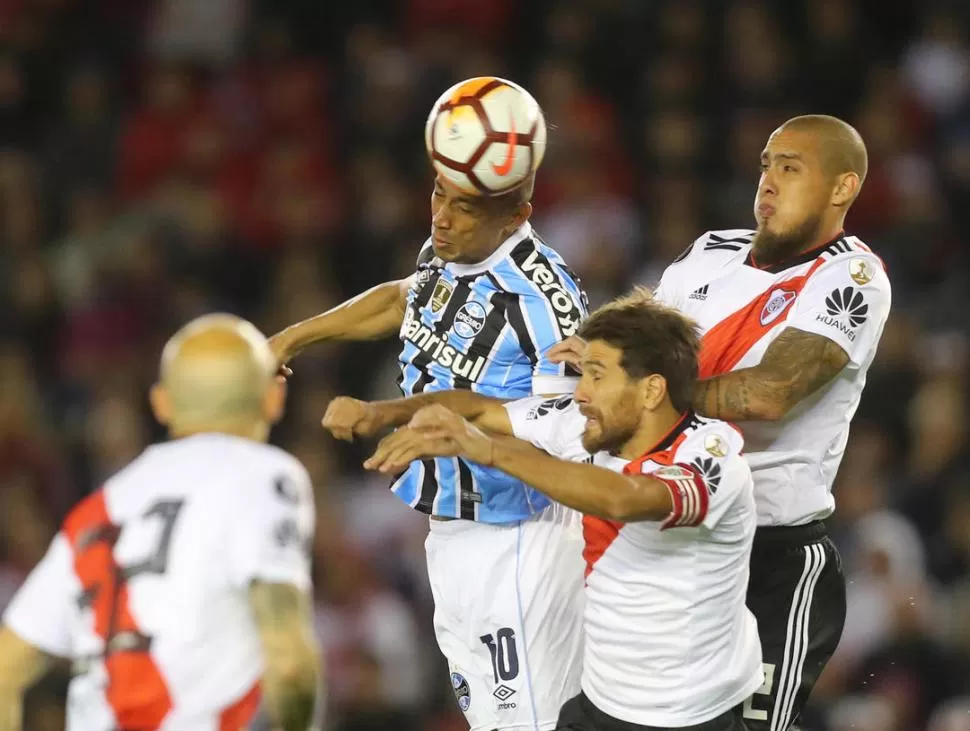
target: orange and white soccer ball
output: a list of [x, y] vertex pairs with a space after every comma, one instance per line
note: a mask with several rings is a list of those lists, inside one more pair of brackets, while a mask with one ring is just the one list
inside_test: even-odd
[[443, 93], [433, 106], [425, 127], [426, 148], [436, 171], [465, 192], [490, 196], [500, 195], [514, 190], [539, 168], [545, 152], [547, 133], [544, 117], [538, 104], [529, 92], [513, 82], [495, 77], [477, 77], [460, 82]]

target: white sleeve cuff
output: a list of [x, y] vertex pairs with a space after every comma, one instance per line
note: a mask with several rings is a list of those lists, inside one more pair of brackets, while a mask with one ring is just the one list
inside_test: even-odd
[[535, 376], [532, 380], [532, 391], [534, 395], [541, 396], [555, 396], [568, 394], [572, 394], [575, 390], [578, 384], [579, 378], [571, 376]]

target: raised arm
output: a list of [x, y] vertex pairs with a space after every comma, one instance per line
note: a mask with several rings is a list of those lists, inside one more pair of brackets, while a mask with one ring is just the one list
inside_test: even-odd
[[416, 413], [426, 406], [439, 404], [471, 421], [479, 427], [493, 433], [511, 435], [514, 431], [503, 401], [464, 390], [451, 390], [422, 394], [406, 398], [385, 401], [367, 402], [345, 397], [338, 397], [331, 402], [322, 421], [323, 426], [339, 439], [350, 441], [356, 436], [369, 437], [385, 428], [406, 425]]
[[23, 697], [25, 692], [45, 671], [48, 665], [48, 658], [43, 652], [21, 638], [6, 626], [0, 628], [0, 731], [22, 731]]
[[824, 336], [789, 327], [768, 347], [762, 360], [758, 365], [699, 381], [695, 390], [694, 407], [699, 414], [729, 421], [758, 420], [773, 421], [783, 419], [795, 405], [820, 389], [836, 377], [849, 362], [849, 355], [834, 341]]
[[525, 482], [562, 504], [587, 514], [626, 522], [670, 519], [679, 520], [673, 491], [698, 489], [694, 474], [678, 467], [671, 469], [670, 479], [639, 475], [624, 475], [594, 465], [569, 462], [554, 457], [515, 437], [488, 435], [460, 416], [439, 405], [422, 410], [406, 428], [385, 439], [364, 466], [369, 469], [390, 473], [397, 472], [414, 459], [439, 456], [459, 456], [470, 461], [496, 468]]
[[513, 437], [488, 437], [492, 444], [490, 461], [483, 463], [496, 468], [527, 483], [557, 502], [586, 514], [623, 522], [663, 520], [671, 514], [673, 503], [670, 491], [663, 481], [649, 476], [620, 474], [607, 469], [589, 464], [567, 462], [551, 456], [528, 443]]
[[272, 336], [270, 343], [281, 365], [298, 355], [304, 348], [313, 343], [326, 340], [343, 340], [360, 341], [380, 339], [395, 334], [402, 324], [406, 307], [407, 293], [412, 282], [412, 278], [392, 281], [374, 287], [328, 311], [295, 324]]
[[263, 648], [265, 667], [262, 685], [266, 708], [274, 727], [284, 731], [307, 731], [313, 719], [317, 693], [319, 661], [317, 655], [311, 618], [311, 601], [306, 592], [291, 584], [256, 581], [250, 586], [249, 599]]

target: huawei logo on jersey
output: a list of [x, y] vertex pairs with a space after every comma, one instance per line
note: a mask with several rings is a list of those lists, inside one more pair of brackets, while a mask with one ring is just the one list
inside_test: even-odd
[[833, 290], [825, 300], [826, 309], [830, 316], [846, 319], [851, 327], [858, 327], [867, 320], [868, 307], [862, 294], [851, 287], [847, 287], [841, 290]]
[[762, 326], [766, 326], [778, 319], [796, 298], [797, 292], [785, 289], [776, 289], [769, 297], [760, 314], [760, 322]]
[[835, 289], [825, 299], [826, 314], [817, 314], [816, 320], [839, 330], [852, 342], [857, 338], [856, 329], [866, 322], [869, 308], [865, 301], [863, 294], [851, 287], [846, 287], [842, 289]]

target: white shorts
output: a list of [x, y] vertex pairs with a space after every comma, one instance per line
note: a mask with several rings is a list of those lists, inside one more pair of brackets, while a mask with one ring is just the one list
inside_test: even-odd
[[426, 545], [429, 576], [435, 604], [434, 625], [440, 649], [449, 662], [453, 690], [472, 731], [490, 731], [494, 729], [528, 729], [534, 731], [554, 730], [561, 706], [580, 691], [584, 581], [581, 515], [555, 504], [533, 518], [516, 524], [492, 525], [463, 520], [433, 521]]

